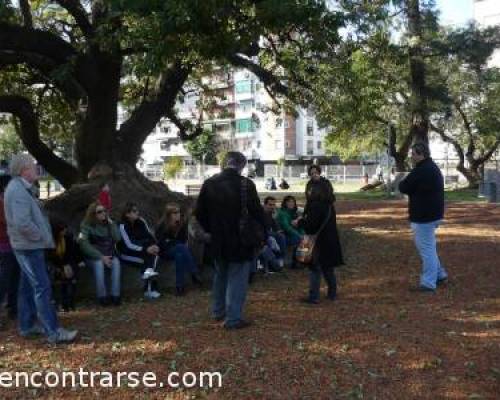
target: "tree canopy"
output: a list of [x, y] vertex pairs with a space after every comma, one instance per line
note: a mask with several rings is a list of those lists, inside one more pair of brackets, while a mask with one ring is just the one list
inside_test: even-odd
[[[325, 1], [297, 0], [161, 0], [94, 0], [18, 1], [1, 0], [0, 8], [0, 112], [9, 113], [19, 120], [21, 138], [25, 146], [46, 169], [67, 187], [84, 180], [95, 165], [102, 163], [134, 166], [140, 156], [142, 143], [162, 118], [168, 118], [179, 127], [181, 140], [189, 140], [202, 132], [202, 120], [197, 124], [181, 120], [176, 113], [175, 104], [187, 86], [201, 85], [201, 78], [219, 66], [230, 65], [248, 69], [258, 77], [275, 100], [306, 104], [314, 95], [308, 77], [318, 72], [322, 62], [338, 57], [339, 30], [351, 16], [347, 13], [329, 10]], [[74, 143], [75, 159], [70, 162], [62, 153], [51, 147], [49, 140], [55, 133], [68, 138]], [[123, 116], [119, 112], [119, 104], [123, 109]]]

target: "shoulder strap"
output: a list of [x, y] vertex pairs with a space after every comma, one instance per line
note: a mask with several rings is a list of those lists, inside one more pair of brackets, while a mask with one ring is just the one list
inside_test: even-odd
[[242, 216], [246, 216], [248, 215], [247, 196], [247, 183], [244, 177], [241, 177], [241, 210]]

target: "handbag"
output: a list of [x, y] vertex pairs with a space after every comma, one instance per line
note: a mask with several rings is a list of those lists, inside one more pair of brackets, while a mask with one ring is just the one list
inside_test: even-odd
[[296, 252], [296, 257], [297, 261], [303, 264], [311, 264], [313, 260], [313, 254], [316, 244], [317, 238], [322, 231], [325, 227], [329, 220], [331, 216], [331, 208], [330, 206], [327, 217], [316, 234], [312, 235], [304, 235], [304, 236], [298, 246]]
[[257, 249], [261, 247], [265, 241], [266, 237], [265, 228], [252, 217], [249, 213], [247, 203], [247, 183], [244, 177], [241, 181], [241, 214], [239, 222], [239, 232], [242, 245], [246, 248]]

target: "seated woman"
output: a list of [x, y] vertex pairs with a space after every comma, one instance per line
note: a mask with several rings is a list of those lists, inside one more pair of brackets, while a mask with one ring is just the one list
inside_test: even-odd
[[78, 275], [79, 263], [81, 260], [81, 256], [79, 248], [72, 234], [68, 231], [67, 226], [64, 222], [60, 221], [52, 222], [52, 231], [55, 248], [48, 251], [47, 256], [48, 264], [53, 276], [54, 282], [54, 295], [57, 305], [61, 307], [65, 311], [75, 310], [75, 298]]
[[197, 266], [187, 244], [188, 235], [187, 232], [187, 224], [182, 221], [180, 209], [179, 205], [175, 203], [167, 203], [165, 210], [156, 230], [156, 236], [160, 250], [160, 256], [168, 260], [175, 260], [176, 274], [176, 295], [181, 296], [185, 294], [185, 274], [190, 272], [194, 283], [202, 283], [197, 276]]
[[285, 196], [283, 200], [280, 208], [277, 213], [277, 220], [279, 225], [286, 235], [287, 243], [293, 246], [297, 246], [299, 244], [302, 237], [304, 233], [302, 229], [299, 229], [293, 226], [292, 222], [297, 220], [299, 217], [297, 204], [294, 196]]
[[161, 296], [156, 287], [156, 281], [151, 279], [158, 274], [154, 269], [155, 259], [159, 254], [159, 248], [156, 244], [156, 240], [153, 235], [144, 219], [140, 217], [138, 206], [135, 203], [127, 202], [123, 211], [119, 227], [122, 240], [118, 244], [118, 248], [120, 255], [120, 259], [123, 261], [141, 268], [141, 276], [145, 281], [144, 296], [149, 299], [155, 299]]
[[[104, 206], [97, 202], [93, 202], [89, 206], [81, 226], [81, 230], [78, 238], [78, 242], [86, 262], [94, 271], [95, 278], [97, 299], [99, 304], [103, 306], [111, 304], [116, 305], [120, 305], [121, 301], [121, 265], [115, 247], [120, 240], [120, 233], [118, 228], [114, 222], [110, 219]], [[111, 270], [111, 288], [108, 292], [105, 282], [105, 270]], [[111, 296], [107, 296], [109, 291]]]

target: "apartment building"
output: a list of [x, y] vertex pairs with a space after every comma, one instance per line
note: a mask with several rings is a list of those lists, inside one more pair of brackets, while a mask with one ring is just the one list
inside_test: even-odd
[[[473, 6], [474, 10], [474, 20], [481, 26], [485, 27], [489, 26], [500, 25], [500, 0], [474, 0]], [[500, 49], [498, 49], [493, 55], [490, 61], [491, 65], [500, 67]]]
[[[235, 70], [219, 69], [210, 76], [204, 79], [203, 83], [211, 93], [211, 98], [206, 97], [202, 92], [195, 90], [188, 90], [182, 101], [178, 101], [177, 108], [181, 118], [197, 121], [200, 113], [199, 103], [204, 103], [203, 119], [205, 128], [215, 132], [223, 148], [241, 151], [251, 162], [274, 163], [280, 158], [294, 162], [308, 161], [325, 156], [324, 141], [327, 131], [319, 128], [313, 114], [309, 110], [298, 109], [296, 115], [289, 115], [282, 111], [277, 113], [273, 112], [274, 101], [254, 74], [245, 70]], [[163, 120], [155, 129], [145, 142], [143, 148], [143, 165], [161, 163], [170, 157], [181, 156], [188, 162], [192, 161], [182, 142], [178, 137], [178, 129], [167, 120]]]

